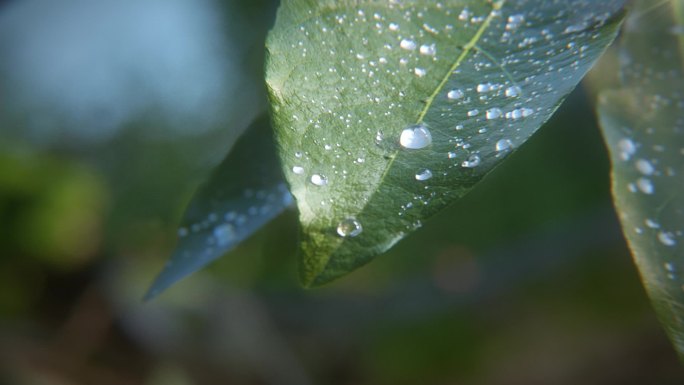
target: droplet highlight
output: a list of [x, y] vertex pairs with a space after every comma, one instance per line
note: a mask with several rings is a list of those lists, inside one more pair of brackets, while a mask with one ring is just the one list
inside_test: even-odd
[[363, 229], [362, 225], [358, 220], [353, 217], [350, 217], [340, 221], [336, 229], [337, 234], [342, 237], [355, 237], [362, 233]]
[[426, 125], [421, 123], [421, 124], [411, 126], [403, 130], [400, 136], [400, 145], [407, 149], [420, 149], [424, 148], [428, 146], [432, 143], [432, 137], [430, 131]]

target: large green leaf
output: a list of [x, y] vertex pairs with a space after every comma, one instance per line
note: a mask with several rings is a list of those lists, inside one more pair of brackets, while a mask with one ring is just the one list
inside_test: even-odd
[[265, 116], [256, 120], [236, 143], [234, 149], [216, 169], [208, 180], [198, 191], [187, 209], [178, 232], [179, 241], [176, 249], [164, 268], [154, 282], [146, 295], [146, 299], [152, 298], [181, 279], [203, 267], [226, 253], [282, 212], [293, 201], [279, 166], [269, 120]]
[[662, 322], [681, 356], [684, 360], [684, 112], [684, 56], [682, 51], [684, 27], [682, 2], [662, 3], [641, 0], [625, 25], [620, 55], [622, 89], [602, 93], [599, 108], [600, 119], [606, 141], [610, 150], [613, 166], [613, 194], [623, 229], [641, 273], [642, 279]]
[[442, 1], [284, 0], [268, 40], [267, 77], [280, 156], [300, 213], [302, 232], [302, 278], [305, 285], [323, 284], [360, 266], [414, 230], [425, 220], [461, 196], [534, 133], [549, 117], [614, 38], [622, 13], [623, 0], [510, 0], [506, 1], [458, 0]]

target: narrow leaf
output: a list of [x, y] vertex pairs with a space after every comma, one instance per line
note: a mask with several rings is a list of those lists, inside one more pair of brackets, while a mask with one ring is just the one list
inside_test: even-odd
[[281, 161], [299, 208], [302, 227], [302, 280], [307, 285], [325, 283], [360, 266], [421, 226], [422, 222], [464, 194], [535, 132], [551, 115], [613, 39], [622, 16], [623, 0], [516, 0], [500, 1], [466, 0], [436, 1], [284, 0], [268, 40], [267, 76]]
[[200, 188], [187, 209], [181, 226], [178, 231], [179, 243], [174, 253], [147, 293], [145, 299], [152, 298], [179, 280], [196, 271], [223, 255], [279, 214], [293, 201], [287, 188], [276, 153], [271, 126], [267, 118], [263, 117], [254, 122], [234, 145], [234, 149], [216, 169], [206, 184]]
[[648, 293], [664, 326], [680, 355], [684, 360], [684, 128], [684, 57], [682, 53], [684, 24], [682, 2], [663, 2], [641, 1], [626, 23], [620, 52], [622, 89], [602, 93], [599, 108], [599, 115], [604, 135], [611, 153], [613, 168], [613, 192], [615, 203], [624, 231]]

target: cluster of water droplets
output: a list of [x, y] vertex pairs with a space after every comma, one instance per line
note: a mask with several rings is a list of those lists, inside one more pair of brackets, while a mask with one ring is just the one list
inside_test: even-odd
[[[287, 86], [315, 82], [316, 87], [296, 89], [293, 99], [307, 107], [289, 114], [294, 142], [303, 143], [289, 167], [296, 181], [308, 187], [294, 192], [312, 208], [335, 205], [351, 196], [361, 209], [376, 192], [379, 182], [371, 178], [373, 168], [384, 174], [383, 167], [391, 167], [405, 177], [402, 183], [411, 184], [400, 214], [433, 201], [440, 193], [433, 188], [463, 173], [481, 175], [528, 137], [555, 108], [559, 98], [572, 88], [589, 64], [585, 59], [596, 33], [558, 20], [589, 20], [594, 26], [592, 2], [572, 1], [582, 6], [578, 7], [555, 1], [540, 2], [538, 7], [524, 7], [511, 3], [501, 10], [499, 2], [489, 3], [488, 8], [456, 6], [439, 2], [422, 5], [409, 5], [395, 0], [372, 11], [352, 7], [320, 15], [311, 12], [311, 18], [299, 28], [298, 40], [292, 40], [288, 59], [295, 63], [297, 53], [308, 62], [310, 56], [322, 57], [319, 67], [289, 73], [287, 83], [277, 89], [287, 91]], [[350, 47], [334, 45], [341, 33], [359, 37]], [[481, 37], [464, 51], [463, 36]], [[416, 107], [427, 109], [416, 120]], [[311, 92], [329, 88], [335, 92]], [[356, 174], [369, 179], [358, 182]], [[316, 156], [301, 155], [309, 151]]]
[[[269, 189], [245, 189], [241, 197], [236, 197], [230, 201], [221, 202], [222, 207], [218, 207], [203, 218], [191, 224], [178, 228], [178, 238], [188, 238], [192, 237], [202, 241], [206, 247], [200, 258], [214, 258], [253, 232], [254, 228], [260, 227], [261, 223], [276, 215], [292, 203], [292, 197], [286, 185], [282, 183]], [[194, 253], [188, 250], [183, 256], [189, 258], [198, 256]]]

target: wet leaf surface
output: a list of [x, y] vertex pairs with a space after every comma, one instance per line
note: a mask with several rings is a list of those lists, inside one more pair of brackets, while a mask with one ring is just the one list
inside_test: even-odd
[[529, 0], [487, 2], [476, 0], [435, 2], [431, 1], [284, 1], [267, 42], [268, 51], [267, 74], [280, 157], [299, 210], [302, 229], [301, 274], [304, 285], [323, 284], [362, 265], [422, 225], [424, 221], [460, 197], [534, 133], [548, 119], [614, 37], [621, 18], [623, 1], [565, 1]]

